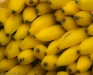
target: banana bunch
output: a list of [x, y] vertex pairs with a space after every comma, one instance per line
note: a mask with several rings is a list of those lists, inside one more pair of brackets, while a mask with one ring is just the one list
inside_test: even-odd
[[0, 75], [93, 75], [93, 0], [43, 0], [0, 0]]

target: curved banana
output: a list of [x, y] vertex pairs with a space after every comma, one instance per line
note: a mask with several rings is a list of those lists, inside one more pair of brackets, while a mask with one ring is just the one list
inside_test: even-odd
[[57, 72], [57, 75], [70, 75], [66, 72], [64, 71], [61, 71]]
[[28, 6], [32, 6], [36, 5], [39, 1], [40, 0], [25, 0], [26, 5]]
[[53, 71], [49, 71], [44, 75], [56, 75], [57, 73], [57, 71], [55, 70]]

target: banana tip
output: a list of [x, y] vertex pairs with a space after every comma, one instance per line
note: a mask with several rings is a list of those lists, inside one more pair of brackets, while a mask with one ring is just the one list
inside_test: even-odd
[[43, 64], [44, 67], [47, 67], [48, 65], [47, 61], [46, 63], [45, 61]]
[[72, 71], [69, 67], [68, 72], [70, 72], [71, 74]]
[[8, 32], [6, 35], [6, 36], [10, 36]]
[[76, 70], [76, 74], [77, 72], [79, 75], [80, 71], [81, 70]]
[[80, 54], [80, 50], [77, 50], [77, 54]]
[[16, 14], [17, 12], [14, 10], [12, 10], [12, 14]]

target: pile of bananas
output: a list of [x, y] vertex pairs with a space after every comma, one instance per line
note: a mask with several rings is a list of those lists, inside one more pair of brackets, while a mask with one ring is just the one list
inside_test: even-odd
[[93, 25], [93, 11], [92, 13], [93, 7], [93, 0], [10, 0], [10, 1], [7, 8], [5, 8], [1, 6], [0, 11], [0, 75], [93, 75]]

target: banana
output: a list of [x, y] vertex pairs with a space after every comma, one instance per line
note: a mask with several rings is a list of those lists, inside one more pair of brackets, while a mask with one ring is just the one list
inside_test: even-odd
[[23, 40], [19, 40], [17, 41], [9, 42], [11, 43], [7, 45], [7, 49], [5, 53], [6, 53], [5, 56], [7, 59], [11, 59], [16, 57], [20, 52], [19, 46], [22, 41]]
[[33, 67], [33, 69], [29, 71], [26, 75], [44, 75], [46, 72], [46, 70], [42, 67], [40, 62], [36, 62], [38, 63]]
[[25, 0], [26, 5], [29, 6], [33, 6], [37, 4], [39, 0]]
[[3, 59], [0, 63], [0, 72], [4, 72], [9, 70], [15, 66], [18, 65], [18, 61], [17, 58], [12, 58], [14, 59]]
[[33, 35], [37, 33], [43, 29], [51, 26], [55, 24], [56, 22], [57, 21], [53, 18], [53, 14], [46, 14], [42, 15], [35, 19], [31, 24], [31, 28], [29, 30], [30, 35]]
[[[87, 28], [83, 27], [85, 28], [78, 28], [70, 30], [63, 35], [60, 39], [57, 46], [60, 50], [65, 49], [69, 47], [73, 46], [80, 43], [85, 40], [85, 39], [89, 37], [89, 35], [85, 33], [85, 29]], [[69, 45], [69, 43], [70, 43], [70, 44]]]
[[17, 65], [10, 69], [5, 75], [25, 75], [26, 74], [33, 68], [31, 64], [26, 64], [28, 65]]
[[40, 2], [47, 2], [49, 0], [37, 0]]
[[11, 35], [8, 37], [6, 36], [5, 31], [6, 30], [2, 29], [0, 31], [0, 45], [7, 45], [10, 40], [12, 39], [12, 35]]
[[58, 9], [63, 7], [61, 6], [63, 6], [68, 2], [72, 0], [58, 0], [60, 1], [54, 0], [48, 0], [48, 2], [49, 6], [53, 9]]
[[80, 11], [80, 10], [75, 2], [75, 0], [72, 0], [70, 1], [63, 6], [62, 9], [62, 13], [66, 15], [73, 15]]
[[31, 49], [27, 49], [25, 50], [20, 52], [17, 57], [19, 62], [21, 65], [28, 64], [29, 64], [35, 61], [36, 59], [37, 58], [33, 55], [33, 51]]
[[24, 38], [24, 39], [20, 44], [20, 49], [23, 50], [30, 48], [34, 48], [35, 46], [40, 44], [44, 44], [44, 43], [34, 38], [34, 36], [30, 36], [30, 35]]
[[26, 7], [23, 12], [22, 14], [24, 22], [25, 23], [31, 23], [37, 16], [35, 7]]
[[92, 22], [92, 16], [89, 12], [85, 11], [81, 11], [77, 12], [74, 16], [74, 19], [77, 24], [81, 26], [89, 26]]
[[9, 10], [5, 8], [0, 8], [0, 26], [4, 25], [6, 20], [9, 18], [10, 14]]
[[79, 73], [77, 74], [85, 72], [92, 66], [92, 61], [87, 57], [89, 56], [85, 56], [81, 55], [78, 60], [77, 63], [76, 69], [76, 73]]
[[61, 71], [57, 72], [57, 75], [70, 75], [66, 72], [64, 71]]
[[61, 20], [66, 16], [62, 13], [62, 9], [57, 9], [54, 14], [54, 18], [59, 22], [63, 21]]
[[25, 1], [23, 0], [18, 1], [20, 0], [10, 0], [9, 4], [8, 5], [8, 9], [10, 10], [11, 14], [16, 15], [22, 12], [22, 11], [25, 7]]
[[36, 39], [40, 40], [41, 41], [46, 42], [58, 39], [59, 38], [65, 33], [65, 29], [64, 31], [63, 27], [59, 24], [55, 25], [54, 25], [46, 28], [42, 30], [36, 34], [34, 35]]
[[36, 7], [36, 11], [37, 15], [41, 15], [49, 13], [53, 11], [50, 7], [49, 8], [48, 2], [41, 2], [37, 4]]
[[18, 40], [24, 39], [27, 35], [28, 37], [28, 30], [30, 26], [30, 24], [26, 24], [24, 23], [21, 25], [20, 26], [17, 30], [13, 37], [13, 39]]
[[46, 56], [42, 59], [41, 64], [42, 67], [47, 70], [56, 70], [57, 68], [55, 64], [55, 63], [57, 60], [59, 56], [57, 55], [49, 55], [47, 56]]
[[74, 74], [77, 75], [92, 75], [91, 71], [88, 70], [88, 71], [78, 74]]
[[50, 43], [48, 46], [47, 50], [46, 51], [46, 55], [52, 55], [57, 54], [61, 51], [57, 48], [57, 44], [59, 39], [55, 40], [51, 42]]
[[47, 49], [47, 47], [42, 44], [38, 44], [40, 45], [36, 45], [34, 48], [33, 55], [40, 60], [42, 60], [45, 56], [45, 52]]
[[73, 46], [65, 50], [59, 57], [55, 64], [57, 65], [55, 66], [66, 66], [71, 64], [76, 61], [79, 57], [80, 55], [76, 53], [77, 49], [78, 49], [79, 45], [74, 45], [76, 46]]
[[79, 27], [79, 24], [78, 26], [74, 19], [75, 18], [71, 17], [67, 16], [68, 17], [64, 17], [61, 22], [62, 25], [65, 30], [68, 31]]
[[82, 42], [77, 50], [77, 53], [83, 55], [88, 55], [92, 53], [93, 53], [93, 45], [92, 47], [93, 43], [92, 40], [93, 42], [93, 37], [90, 37], [86, 39]]
[[0, 46], [0, 61], [4, 58], [5, 52], [5, 46]]
[[[7, 19], [5, 23], [4, 28], [6, 35], [7, 36], [9, 36], [13, 34], [18, 28], [22, 23], [22, 18], [21, 14], [17, 14], [19, 15], [14, 15], [16, 16], [12, 15]], [[13, 1], [15, 0], [10, 0]]]
[[44, 75], [56, 75], [57, 73], [57, 71], [55, 70], [53, 71], [49, 71]]
[[70, 74], [75, 74], [76, 73], [76, 69], [77, 63], [75, 62], [71, 63], [73, 64], [67, 65], [66, 69], [66, 73], [67, 72]]

